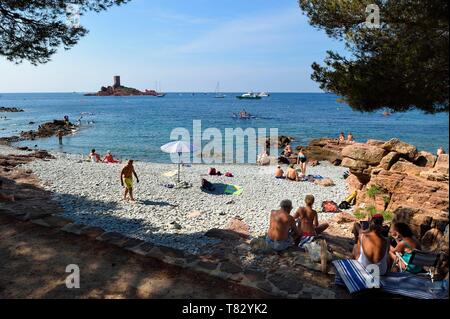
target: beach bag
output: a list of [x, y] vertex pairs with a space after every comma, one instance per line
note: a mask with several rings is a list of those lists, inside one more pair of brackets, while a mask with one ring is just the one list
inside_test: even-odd
[[338, 206], [338, 204], [333, 201], [324, 201], [322, 204], [322, 211], [326, 213], [336, 213], [340, 212], [340, 210]]
[[226, 172], [224, 175], [224, 176], [229, 177], [233, 177], [235, 176], [231, 173], [230, 172]]
[[343, 210], [347, 210], [351, 208], [351, 204], [349, 202], [345, 201], [344, 201], [339, 204], [339, 208]]
[[201, 189], [209, 191], [213, 191], [214, 189], [214, 188], [213, 184], [206, 180], [207, 179], [202, 179], [201, 184]]
[[215, 168], [209, 168], [208, 173], [208, 175], [215, 176], [213, 175], [217, 175], [217, 172]]

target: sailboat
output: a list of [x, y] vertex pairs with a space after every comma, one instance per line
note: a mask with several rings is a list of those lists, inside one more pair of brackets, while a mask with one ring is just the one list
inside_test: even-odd
[[160, 97], [165, 97], [166, 95], [166, 93], [161, 92], [161, 86], [160, 82], [157, 82], [157, 89], [156, 87], [157, 95], [155, 96]]
[[216, 87], [216, 91], [215, 94], [216, 92], [215, 98], [225, 98], [225, 94], [224, 96], [221, 92], [220, 94], [220, 82], [218, 82]]

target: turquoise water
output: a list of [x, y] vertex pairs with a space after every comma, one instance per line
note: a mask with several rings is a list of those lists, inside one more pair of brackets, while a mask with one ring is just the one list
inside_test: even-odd
[[[0, 116], [7, 116], [7, 120], [0, 119], [0, 137], [18, 135], [23, 130], [36, 129], [39, 124], [68, 115], [74, 123], [82, 112], [93, 114], [84, 116], [82, 123], [83, 129], [76, 135], [64, 138], [64, 146], [59, 146], [56, 138], [20, 143], [29, 146], [36, 145], [40, 148], [79, 154], [87, 154], [92, 147], [103, 153], [110, 150], [121, 158], [132, 158], [149, 161], [166, 162], [170, 160], [169, 156], [160, 151], [160, 146], [170, 141], [170, 134], [173, 128], [184, 127], [192, 131], [192, 120], [202, 120], [203, 129], [211, 127], [218, 128], [224, 133], [225, 128], [278, 128], [280, 135], [295, 136], [297, 144], [305, 145], [313, 138], [328, 136], [338, 136], [340, 132], [352, 132], [357, 141], [365, 141], [370, 138], [387, 140], [396, 137], [433, 153], [442, 145], [447, 151], [449, 147], [449, 114], [427, 115], [416, 111], [384, 117], [381, 112], [367, 114], [352, 111], [349, 107], [336, 101], [337, 97], [330, 94], [273, 94], [269, 98], [253, 101], [237, 100], [234, 94], [228, 93], [226, 99], [215, 99], [213, 94], [170, 93], [165, 98], [143, 97], [85, 97], [81, 94], [72, 93], [64, 94], [2, 94], [0, 98], [0, 106], [13, 106], [25, 109], [25, 113], [4, 113]], [[244, 108], [257, 118], [247, 121], [232, 119], [232, 112], [238, 112]]]

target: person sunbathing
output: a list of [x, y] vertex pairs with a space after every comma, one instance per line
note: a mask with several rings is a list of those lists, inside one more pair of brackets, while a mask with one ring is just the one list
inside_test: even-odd
[[275, 178], [279, 179], [283, 179], [285, 178], [284, 176], [284, 172], [281, 167], [282, 166], [278, 165], [275, 171]]
[[112, 151], [108, 151], [103, 161], [105, 163], [116, 164], [121, 162], [116, 160], [115, 160], [111, 152]]
[[352, 143], [354, 143], [354, 138], [352, 133], [350, 132], [348, 135], [347, 142]]
[[287, 158], [289, 158], [293, 153], [293, 152], [292, 148], [290, 144], [287, 144], [284, 149], [284, 153], [283, 155]]
[[392, 263], [393, 262], [398, 259], [396, 254], [399, 253], [404, 261], [410, 265], [406, 266], [403, 262], [398, 263], [400, 268], [394, 268], [395, 271], [405, 270], [409, 272], [417, 274], [423, 270], [422, 267], [411, 264], [409, 264], [410, 258], [411, 260], [413, 250], [416, 249], [420, 250], [421, 248], [420, 242], [415, 238], [412, 231], [408, 225], [404, 223], [397, 223], [393, 225], [392, 233], [392, 237], [397, 241], [397, 245], [395, 247], [391, 246], [390, 251], [390, 255]]
[[345, 134], [344, 132], [341, 132], [339, 138], [339, 142], [341, 142], [341, 143], [346, 141]]
[[91, 153], [89, 154], [89, 158], [92, 162], [96, 162], [97, 163], [101, 162], [101, 158], [99, 154], [98, 153], [97, 154], [95, 149], [92, 149]]
[[388, 239], [382, 235], [383, 227], [383, 218], [379, 215], [375, 215], [370, 221], [368, 229], [361, 232], [357, 243], [353, 249], [353, 257], [361, 264], [365, 267], [373, 265], [378, 266], [380, 276], [385, 275], [388, 270], [389, 259], [390, 255], [389, 254], [390, 245]]
[[300, 207], [297, 211], [293, 216], [297, 223], [298, 231], [301, 238], [306, 237], [315, 237], [319, 235], [325, 231], [329, 227], [329, 223], [319, 224], [318, 214], [313, 208], [315, 200], [314, 196], [308, 194], [305, 198], [305, 207]]
[[292, 246], [298, 237], [298, 232], [294, 219], [290, 214], [293, 208], [291, 200], [283, 200], [280, 204], [280, 210], [273, 210], [270, 214], [270, 223], [268, 233], [266, 239], [267, 245], [276, 251], [282, 251], [287, 249]]
[[299, 177], [294, 165], [295, 164], [290, 164], [286, 176], [287, 179], [293, 181], [299, 181]]

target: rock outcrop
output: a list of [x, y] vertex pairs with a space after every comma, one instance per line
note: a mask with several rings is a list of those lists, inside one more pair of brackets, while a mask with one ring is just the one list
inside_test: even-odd
[[44, 138], [54, 136], [59, 132], [64, 136], [68, 135], [73, 134], [73, 130], [77, 127], [71, 124], [67, 125], [65, 121], [59, 120], [55, 120], [52, 122], [45, 123], [39, 126], [38, 130], [34, 131], [34, 130], [31, 131], [21, 132], [20, 138], [23, 140], [34, 140], [38, 138]]
[[14, 107], [0, 107], [0, 113], [12, 113], [25, 112], [23, 111], [25, 110], [21, 109]]
[[357, 201], [356, 205], [360, 207], [368, 207], [379, 212], [390, 212], [393, 216], [393, 222], [401, 221], [409, 224], [419, 239], [426, 241], [426, 246], [442, 252], [448, 255], [448, 245], [438, 245], [448, 224], [449, 200], [449, 162], [448, 155], [440, 155], [439, 158], [428, 152], [419, 152], [415, 146], [408, 144], [397, 139], [394, 139], [384, 143], [380, 141], [368, 143], [357, 143], [345, 147], [342, 151], [342, 165], [349, 168], [351, 175], [347, 178], [350, 193], [358, 189]]
[[313, 139], [306, 148], [305, 152], [308, 157], [310, 161], [323, 161], [325, 160], [337, 165], [340, 165], [343, 159], [342, 154], [342, 150], [347, 146], [352, 144], [345, 142], [341, 142], [337, 139], [329, 138]]

